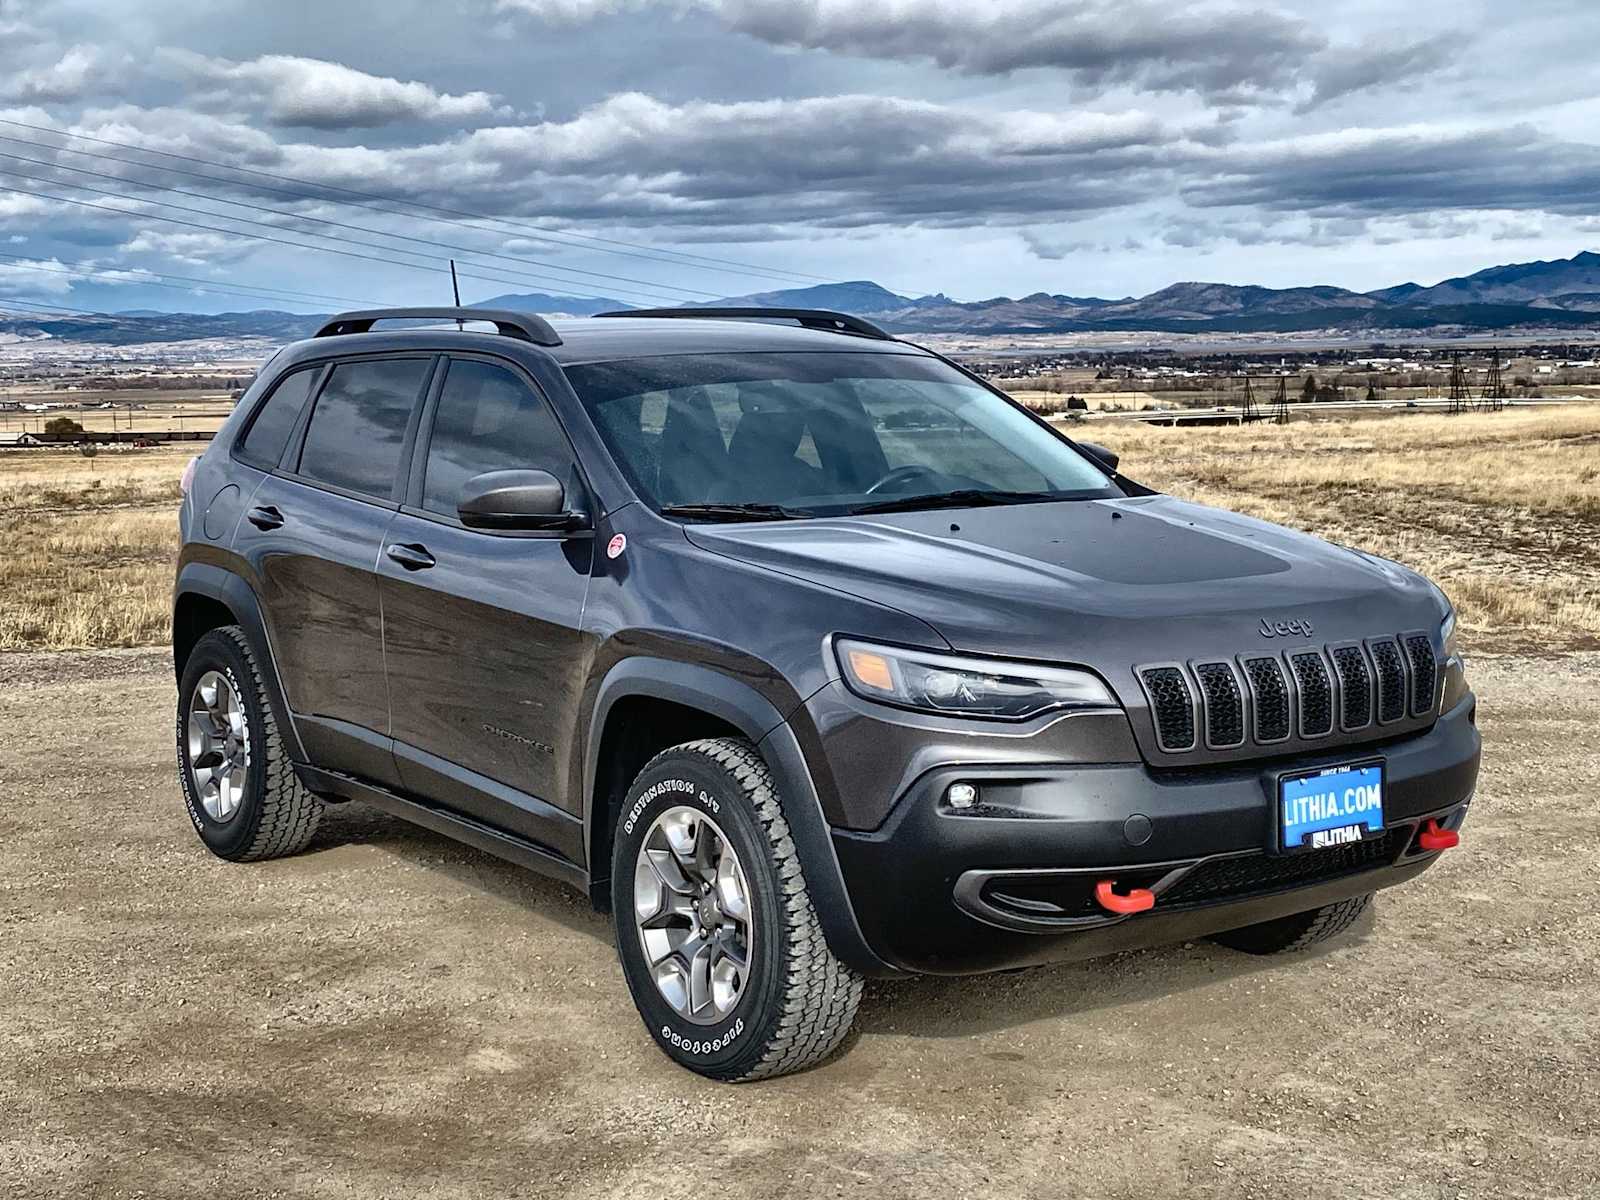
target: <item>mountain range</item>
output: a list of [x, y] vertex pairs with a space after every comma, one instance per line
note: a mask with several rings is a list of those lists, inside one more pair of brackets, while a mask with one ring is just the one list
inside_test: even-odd
[[[1145, 296], [1110, 299], [1039, 292], [1024, 296], [961, 302], [941, 293], [910, 298], [866, 279], [736, 296], [685, 307], [760, 306], [828, 309], [864, 316], [894, 332], [972, 334], [1068, 333], [1088, 331], [1227, 332], [1559, 330], [1600, 327], [1600, 253], [1582, 252], [1569, 259], [1497, 266], [1428, 286], [1411, 282], [1363, 293], [1326, 285], [1280, 289], [1204, 282], [1179, 282]], [[42, 316], [0, 300], [0, 334], [117, 344], [247, 336], [285, 339], [307, 335], [318, 326], [320, 317], [272, 311], [208, 314], [135, 312], [92, 316]], [[530, 293], [499, 295], [474, 306], [577, 317], [632, 306], [619, 300]]]

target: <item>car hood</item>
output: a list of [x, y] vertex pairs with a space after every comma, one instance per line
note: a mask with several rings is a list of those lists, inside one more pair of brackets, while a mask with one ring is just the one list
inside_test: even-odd
[[1092, 665], [1110, 677], [1133, 663], [1234, 655], [1295, 640], [1325, 643], [1412, 630], [1436, 631], [1442, 613], [1436, 591], [1418, 575], [1398, 565], [1269, 523], [1162, 495], [768, 523], [689, 526], [688, 537], [704, 549], [816, 582], [912, 614], [935, 628], [954, 650]]

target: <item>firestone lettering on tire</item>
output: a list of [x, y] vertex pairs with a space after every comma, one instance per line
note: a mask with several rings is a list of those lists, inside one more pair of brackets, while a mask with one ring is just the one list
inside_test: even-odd
[[738, 1018], [732, 1028], [727, 1031], [719, 1038], [711, 1039], [685, 1037], [665, 1024], [661, 1027], [661, 1036], [675, 1047], [686, 1052], [696, 1054], [708, 1054], [723, 1050], [744, 1032], [743, 1018]]
[[679, 792], [688, 794], [714, 814], [719, 812], [719, 803], [705, 791], [689, 781], [680, 779], [669, 779], [658, 782], [641, 794], [630, 810], [623, 823], [624, 832], [631, 834], [638, 819], [654, 800], [667, 793]]

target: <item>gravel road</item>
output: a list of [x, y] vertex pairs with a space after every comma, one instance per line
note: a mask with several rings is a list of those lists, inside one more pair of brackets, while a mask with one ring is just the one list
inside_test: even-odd
[[357, 805], [333, 808], [310, 852], [291, 860], [237, 867], [208, 856], [184, 817], [171, 760], [172, 677], [159, 653], [0, 654], [0, 1196], [628, 1197], [943, 1196], [1504, 1198], [1600, 1196], [1600, 654], [1474, 659], [1488, 749], [1480, 793], [1462, 845], [1411, 886], [1386, 893], [1350, 937], [1292, 960], [1258, 960], [1203, 943], [987, 978], [872, 984], [846, 1052], [803, 1076], [731, 1089], [675, 1069], [655, 1049], [634, 1013], [614, 960], [609, 923], [562, 887]]

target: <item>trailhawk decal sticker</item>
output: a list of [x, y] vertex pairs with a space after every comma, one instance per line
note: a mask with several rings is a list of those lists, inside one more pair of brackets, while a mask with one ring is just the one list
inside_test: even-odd
[[640, 795], [630, 810], [623, 823], [625, 833], [631, 834], [636, 823], [643, 812], [654, 800], [667, 793], [681, 793], [697, 801], [715, 815], [721, 810], [718, 802], [703, 789], [687, 780], [677, 779], [667, 779], [653, 785]]

